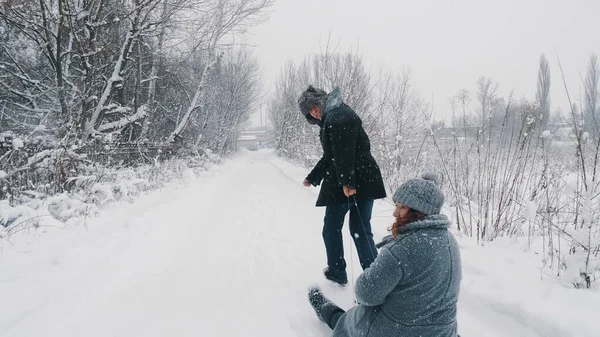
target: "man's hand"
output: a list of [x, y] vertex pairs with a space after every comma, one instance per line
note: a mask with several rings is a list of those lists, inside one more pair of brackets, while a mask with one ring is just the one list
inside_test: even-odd
[[349, 186], [344, 185], [343, 187], [344, 193], [347, 197], [349, 197], [356, 194], [356, 189]]
[[312, 184], [306, 179], [304, 179], [303, 184], [305, 187], [310, 187]]

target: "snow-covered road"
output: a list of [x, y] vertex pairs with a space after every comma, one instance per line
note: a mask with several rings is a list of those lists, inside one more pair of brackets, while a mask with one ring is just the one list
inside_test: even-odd
[[[99, 217], [87, 220], [87, 228], [70, 228], [27, 237], [0, 253], [0, 336], [87, 336], [328, 336], [328, 329], [317, 320], [306, 300], [306, 288], [312, 283], [321, 283], [326, 293], [345, 308], [352, 304], [352, 287], [342, 289], [323, 282], [321, 271], [326, 260], [321, 237], [323, 210], [314, 206], [317, 190], [303, 187], [301, 183], [305, 171], [275, 158], [269, 151], [243, 153], [204, 175], [141, 197], [132, 203], [116, 203], [105, 209]], [[571, 322], [562, 323], [555, 316], [561, 312], [540, 308], [557, 306], [556, 298], [586, 304], [599, 299], [598, 293], [574, 291], [566, 296], [566, 290], [528, 278], [524, 281], [519, 279], [526, 269], [515, 266], [514, 276], [506, 259], [513, 255], [481, 249], [470, 244], [462, 239], [465, 278], [461, 295], [459, 329], [462, 336], [526, 336], [537, 337], [600, 336], [600, 332], [591, 330], [598, 311], [581, 310], [567, 315]], [[373, 223], [376, 240], [380, 238], [391, 221], [391, 205], [383, 201], [377, 204]], [[350, 238], [346, 236], [346, 254], [350, 262]], [[355, 255], [354, 272], [357, 277], [360, 269]], [[539, 297], [540, 302], [526, 305]]]

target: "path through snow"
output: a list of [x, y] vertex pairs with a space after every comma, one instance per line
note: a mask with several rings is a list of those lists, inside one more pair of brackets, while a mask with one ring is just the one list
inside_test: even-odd
[[[323, 282], [321, 272], [326, 258], [321, 238], [322, 209], [314, 207], [317, 190], [304, 188], [301, 183], [305, 171], [275, 158], [269, 150], [240, 155], [204, 176], [142, 196], [132, 204], [118, 203], [103, 211], [101, 216], [88, 221], [88, 230], [77, 228], [50, 231], [40, 236], [32, 235], [0, 254], [0, 336], [87, 336], [295, 336], [329, 336], [328, 329], [316, 319], [306, 299], [307, 285], [316, 282], [322, 284], [325, 292], [344, 307], [350, 307], [352, 300], [351, 287], [341, 289]], [[583, 316], [581, 331], [575, 331], [556, 322], [537, 317], [526, 308], [510, 306], [498, 300], [513, 290], [480, 265], [482, 259], [466, 257], [465, 262], [465, 279], [460, 306], [459, 329], [463, 336], [523, 336], [532, 337], [600, 336], [588, 330]], [[377, 240], [383, 235], [391, 219], [390, 204], [380, 202], [373, 223]], [[495, 289], [486, 297], [485, 282]], [[355, 277], [360, 271], [358, 260], [354, 258]], [[345, 242], [348, 256], [350, 240], [346, 232]], [[495, 287], [502, 283], [506, 289]]]

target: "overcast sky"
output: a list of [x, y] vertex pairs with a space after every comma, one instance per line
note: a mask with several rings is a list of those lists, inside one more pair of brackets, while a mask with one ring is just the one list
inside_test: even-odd
[[579, 100], [581, 83], [590, 54], [600, 52], [600, 0], [413, 0], [364, 1], [352, 0], [276, 0], [276, 4], [268, 21], [250, 31], [248, 41], [256, 45], [256, 54], [260, 61], [267, 90], [273, 91], [275, 78], [286, 61], [291, 60], [301, 61], [306, 55], [322, 50], [330, 33], [334, 42], [339, 43], [341, 51], [358, 48], [371, 65], [382, 64], [397, 68], [410, 65], [413, 75], [413, 84], [425, 98], [433, 102], [437, 119], [441, 119], [449, 110], [448, 99], [462, 87], [474, 91], [478, 76], [487, 76], [498, 82], [501, 95], [506, 96], [513, 88], [517, 97], [535, 98], [539, 57], [544, 52], [550, 61], [552, 80], [552, 111], [559, 107], [566, 111], [568, 104], [557, 61], [559, 55], [573, 98]]

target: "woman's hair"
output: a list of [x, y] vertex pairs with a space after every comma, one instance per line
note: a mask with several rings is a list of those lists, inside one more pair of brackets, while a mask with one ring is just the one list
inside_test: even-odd
[[396, 220], [388, 230], [392, 233], [395, 239], [399, 234], [404, 233], [408, 224], [414, 222], [424, 219], [426, 215], [418, 211], [409, 208], [407, 215], [404, 217], [399, 217], [401, 216], [396, 217]]

